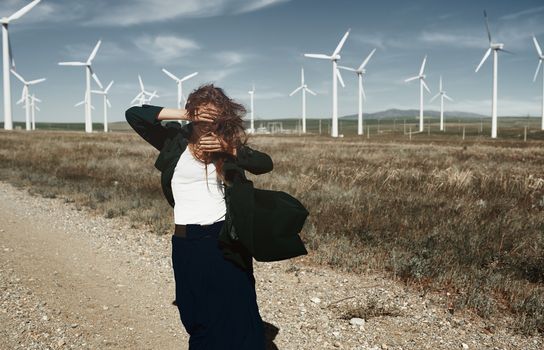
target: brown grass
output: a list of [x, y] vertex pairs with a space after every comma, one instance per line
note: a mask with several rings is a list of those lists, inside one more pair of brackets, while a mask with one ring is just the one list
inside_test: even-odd
[[[301, 235], [311, 253], [310, 258], [314, 263], [330, 265], [343, 270], [362, 273], [370, 269], [388, 272], [392, 276], [425, 289], [454, 295], [454, 309], [471, 308], [485, 318], [506, 310], [515, 316], [517, 329], [525, 333], [544, 332], [544, 145], [542, 141], [490, 140], [482, 137], [462, 144], [459, 138], [417, 135], [409, 142], [405, 136], [390, 135], [368, 140], [351, 137], [335, 140], [325, 137], [254, 137], [250, 143], [271, 155], [274, 161], [274, 172], [258, 176], [249, 175], [256, 187], [283, 190], [300, 199], [311, 213]], [[133, 133], [87, 134], [70, 132], [0, 132], [0, 178], [26, 187], [45, 196], [61, 196], [82, 206], [90, 207], [106, 217], [128, 216], [135, 225], [145, 224], [159, 234], [171, 233], [173, 217], [171, 209], [162, 195], [159, 172], [152, 166], [158, 152]]]

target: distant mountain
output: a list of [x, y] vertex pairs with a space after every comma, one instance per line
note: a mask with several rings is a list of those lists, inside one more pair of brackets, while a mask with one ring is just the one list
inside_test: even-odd
[[[388, 110], [372, 113], [364, 113], [362, 118], [369, 119], [393, 119], [406, 118], [406, 119], [419, 117], [419, 110], [411, 109], [412, 110], [388, 109]], [[443, 114], [447, 118], [485, 118], [489, 116], [486, 116], [474, 113], [452, 111], [448, 111]], [[429, 110], [424, 112], [424, 117], [440, 117], [440, 111]], [[341, 119], [350, 120], [356, 120], [358, 117], [357, 113], [352, 115], [349, 115], [340, 117]]]

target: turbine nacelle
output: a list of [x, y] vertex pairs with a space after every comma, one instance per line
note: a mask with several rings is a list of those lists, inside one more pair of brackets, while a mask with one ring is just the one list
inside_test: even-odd
[[503, 50], [504, 46], [504, 44], [502, 43], [491, 43], [490, 46], [491, 49], [496, 50]]
[[10, 22], [9, 18], [5, 17], [4, 17], [0, 19], [0, 23], [3, 25], [6, 25], [10, 23]]

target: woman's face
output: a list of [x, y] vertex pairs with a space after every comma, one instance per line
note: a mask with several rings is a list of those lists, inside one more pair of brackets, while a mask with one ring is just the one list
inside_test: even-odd
[[[210, 132], [215, 129], [215, 123], [207, 121], [203, 121], [195, 120], [192, 122], [194, 130], [197, 134], [199, 137]], [[207, 110], [214, 109], [218, 109], [211, 103], [203, 103], [205, 104], [201, 104], [198, 108], [199, 111], [209, 109]], [[217, 116], [218, 119], [221, 116]]]

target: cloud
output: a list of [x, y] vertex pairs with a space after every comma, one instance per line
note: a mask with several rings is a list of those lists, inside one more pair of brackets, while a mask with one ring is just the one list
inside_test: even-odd
[[[121, 60], [128, 56], [128, 52], [126, 49], [121, 47], [116, 43], [109, 41], [105, 41], [103, 40], [96, 57], [95, 60], [104, 61], [112, 61]], [[65, 46], [61, 59], [64, 60], [72, 60], [85, 61], [91, 53], [97, 42], [92, 42], [94, 43], [70, 44]]]
[[157, 64], [164, 64], [183, 57], [189, 55], [201, 47], [193, 40], [172, 35], [163, 35], [165, 34], [156, 36], [144, 35], [139, 37], [134, 40], [134, 44]]
[[247, 4], [241, 7], [236, 13], [243, 13], [255, 11], [267, 7], [281, 3], [285, 3], [291, 0], [254, 0], [250, 3], [252, 4]]
[[253, 54], [241, 53], [237, 51], [222, 51], [215, 54], [214, 53], [214, 57], [220, 65], [227, 67], [237, 65], [243, 63], [247, 61], [252, 58], [256, 57]]
[[529, 15], [534, 15], [544, 11], [544, 6], [538, 6], [540, 7], [536, 7], [524, 10], [514, 13], [500, 17], [500, 19], [505, 20], [516, 20], [522, 17]]
[[465, 34], [461, 34], [442, 32], [431, 32], [425, 31], [420, 34], [418, 39], [423, 42], [433, 44], [445, 45], [450, 46], [461, 48], [485, 48], [487, 44], [486, 38], [484, 35], [478, 36], [469, 35]]
[[89, 25], [130, 26], [145, 23], [157, 22], [171, 20], [179, 18], [194, 18], [211, 17], [229, 14], [240, 14], [255, 11], [277, 4], [286, 2], [291, 0], [264, 0], [252, 1], [250, 5], [246, 0], [185, 0], [181, 1], [177, 0], [125, 0], [119, 1], [93, 0], [94, 13], [91, 19], [84, 22]]

